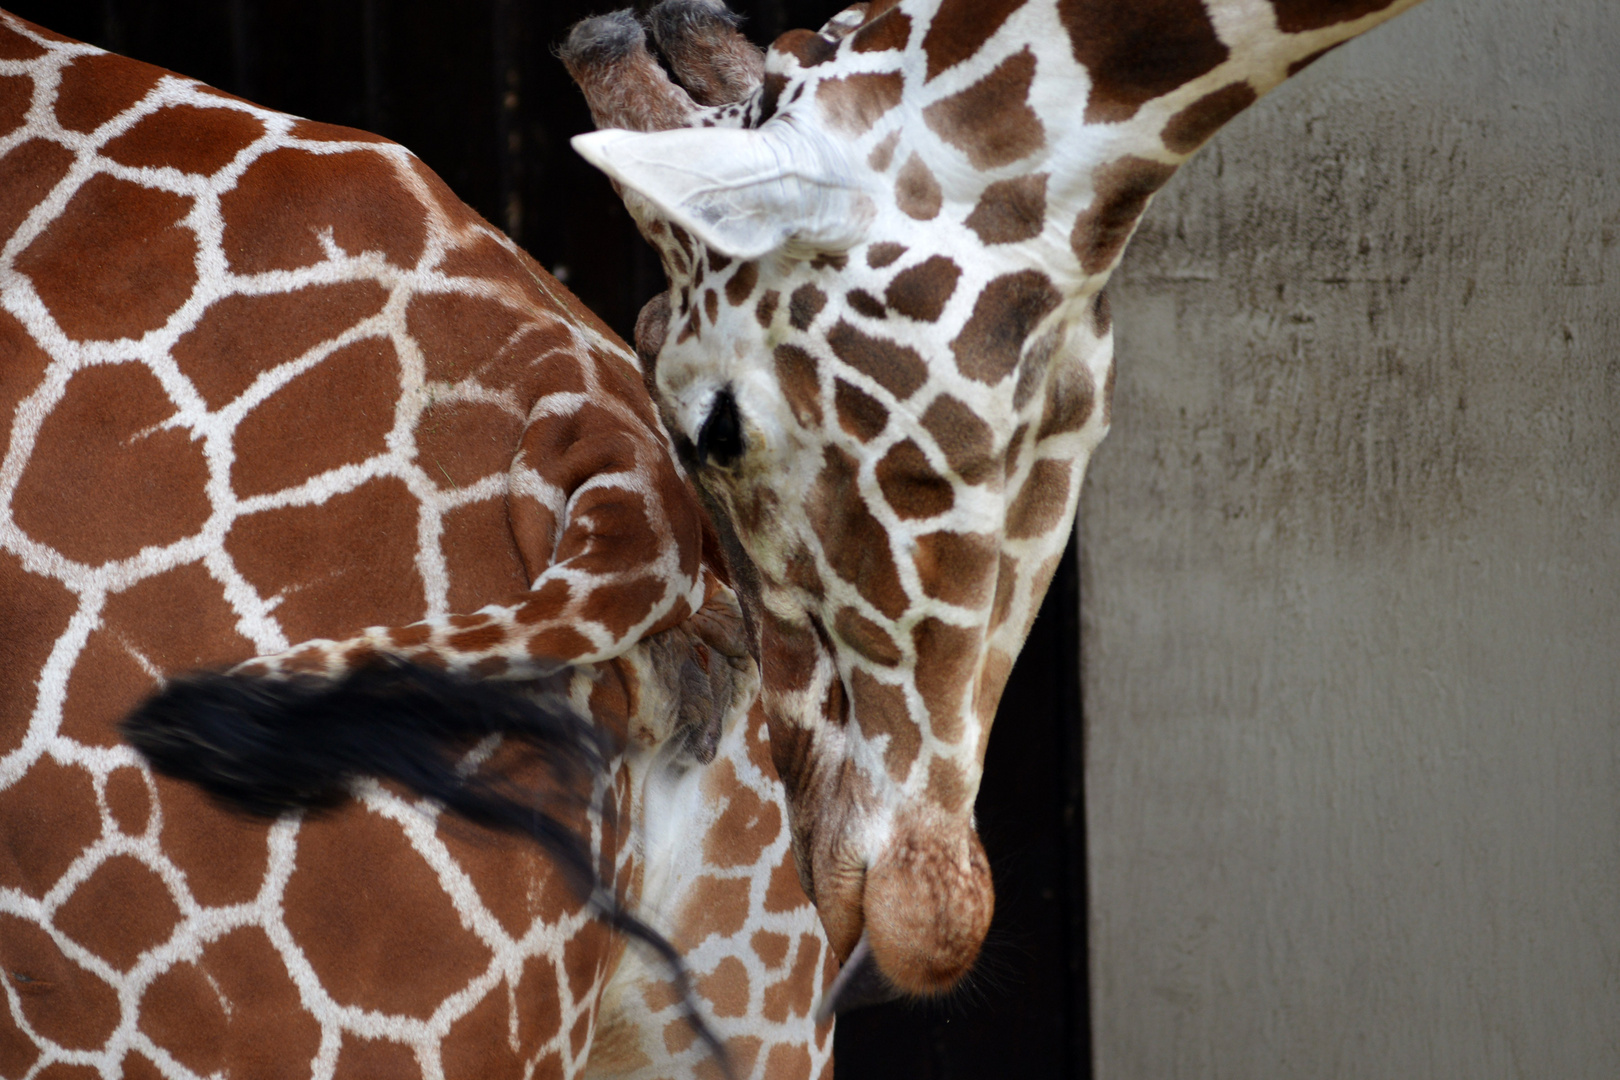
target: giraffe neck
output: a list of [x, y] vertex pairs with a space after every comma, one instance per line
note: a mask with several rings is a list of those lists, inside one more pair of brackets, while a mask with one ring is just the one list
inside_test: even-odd
[[788, 786], [803, 869], [833, 942], [849, 950], [864, 929], [890, 981], [922, 993], [948, 985], [971, 963], [990, 913], [990, 883], [970, 820], [992, 714], [1070, 531], [1086, 460], [1108, 427], [1113, 347], [1103, 289], [1150, 198], [1213, 131], [1319, 54], [1410, 7], [1416, 0], [902, 0], [851, 9], [821, 30], [787, 33], [768, 51], [759, 88], [745, 101], [700, 107], [672, 85], [647, 53], [633, 21], [606, 28], [568, 58], [604, 128], [575, 144], [625, 188], [627, 205], [662, 256], [671, 287], [657, 346], [641, 350], [674, 443], [734, 536], [757, 632], [776, 757]]

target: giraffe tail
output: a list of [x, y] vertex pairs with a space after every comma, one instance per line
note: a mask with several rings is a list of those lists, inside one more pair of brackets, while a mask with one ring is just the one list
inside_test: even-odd
[[[529, 837], [545, 851], [601, 919], [661, 957], [684, 999], [687, 1020], [731, 1076], [724, 1046], [696, 1010], [686, 966], [672, 944], [626, 909], [598, 871], [588, 843], [567, 819], [580, 822], [591, 809], [594, 780], [606, 774], [606, 736], [559, 697], [529, 694], [485, 680], [457, 676], [388, 657], [379, 657], [335, 680], [287, 679], [207, 672], [172, 681], [123, 720], [120, 731], [158, 773], [194, 784], [231, 810], [261, 818], [334, 809], [353, 795], [355, 782], [369, 778], [393, 782], [478, 826]], [[478, 754], [498, 737], [502, 749], [495, 756]]]

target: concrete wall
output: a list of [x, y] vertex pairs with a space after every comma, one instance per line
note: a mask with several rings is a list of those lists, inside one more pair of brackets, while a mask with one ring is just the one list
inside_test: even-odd
[[1157, 200], [1113, 288], [1120, 366], [1113, 432], [1098, 454], [1080, 513], [1095, 1056], [1101, 1078], [1620, 1078], [1620, 247], [1620, 4], [1610, 0], [1434, 0], [1326, 59], [1232, 124]]

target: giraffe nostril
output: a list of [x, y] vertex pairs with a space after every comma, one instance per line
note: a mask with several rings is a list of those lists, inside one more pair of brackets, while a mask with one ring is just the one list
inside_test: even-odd
[[728, 387], [720, 390], [715, 396], [708, 415], [699, 431], [696, 442], [696, 454], [699, 465], [706, 464], [711, 458], [720, 466], [729, 466], [740, 458], [745, 448], [741, 420], [734, 396]]

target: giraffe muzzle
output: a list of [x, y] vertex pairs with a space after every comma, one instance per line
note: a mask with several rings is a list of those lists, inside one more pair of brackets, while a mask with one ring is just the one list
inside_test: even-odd
[[883, 977], [900, 995], [929, 996], [950, 991], [974, 965], [989, 927], [994, 908], [994, 893], [988, 862], [976, 832], [966, 823], [932, 821], [900, 829], [886, 851], [868, 870], [862, 903], [865, 926], [861, 939]]

